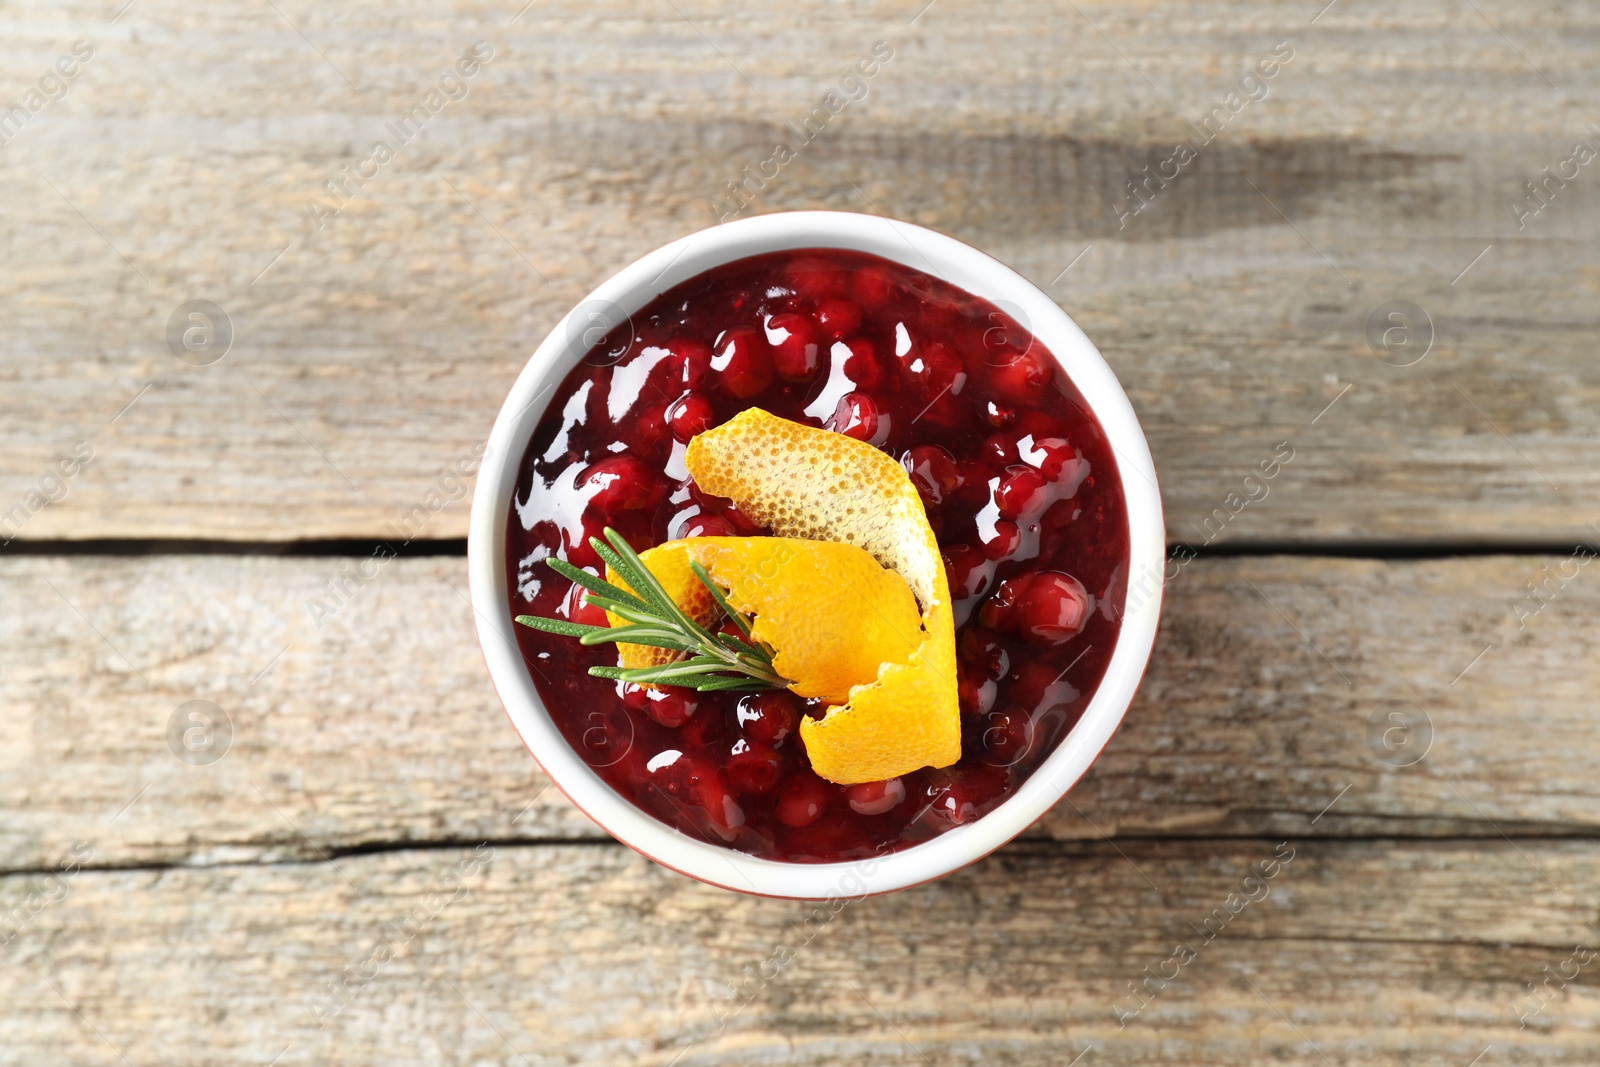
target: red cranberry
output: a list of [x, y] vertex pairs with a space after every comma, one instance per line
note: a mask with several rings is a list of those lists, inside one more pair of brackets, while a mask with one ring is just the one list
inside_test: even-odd
[[946, 496], [961, 488], [965, 481], [951, 453], [939, 445], [920, 445], [909, 450], [902, 458], [902, 463], [927, 507], [936, 507], [943, 503]]
[[797, 729], [800, 715], [800, 702], [793, 694], [785, 690], [770, 690], [744, 696], [738, 703], [736, 713], [739, 730], [751, 741], [778, 747]]
[[960, 709], [963, 713], [970, 715], [983, 715], [992, 709], [998, 698], [998, 684], [994, 679], [984, 677], [980, 674], [963, 672], [958, 683], [958, 694]]
[[756, 330], [751, 328], [740, 328], [726, 331], [720, 339], [710, 365], [712, 369], [720, 374], [723, 385], [734, 396], [740, 399], [747, 399], [756, 395], [772, 384], [774, 376], [771, 353], [766, 342]]
[[621, 512], [654, 507], [664, 495], [665, 489], [656, 473], [634, 456], [623, 454], [608, 457], [592, 464], [578, 478], [578, 491], [587, 495], [590, 504], [610, 515], [615, 515]]
[[1016, 679], [1007, 686], [1008, 702], [1025, 709], [1040, 711], [1072, 702], [1078, 695], [1077, 689], [1064, 678], [1065, 671], [1055, 663], [1042, 660], [1030, 660], [1019, 668]]
[[584, 588], [573, 582], [563, 602], [563, 613], [568, 620], [581, 625], [609, 626], [607, 615], [603, 609], [587, 603], [583, 596]]
[[1028, 572], [1004, 583], [998, 591], [979, 611], [979, 618], [985, 626], [1005, 632], [1014, 630], [1034, 644], [1045, 646], [1064, 644], [1082, 631], [1093, 608], [1093, 598], [1076, 578], [1059, 571]]
[[730, 503], [723, 511], [723, 516], [734, 528], [737, 534], [744, 536], [755, 536], [764, 535], [766, 531], [762, 525]]
[[1057, 501], [1046, 510], [1041, 520], [1044, 528], [1053, 532], [1059, 532], [1072, 524], [1076, 520], [1081, 509], [1075, 499], [1071, 498]]
[[903, 802], [907, 794], [904, 784], [898, 777], [885, 780], [851, 785], [846, 790], [849, 806], [859, 815], [876, 815], [886, 813]]
[[1023, 465], [1015, 465], [1007, 467], [994, 494], [995, 502], [1002, 517], [1015, 520], [1024, 516], [1042, 512], [1048, 496], [1048, 484], [1045, 477], [1039, 470]]
[[700, 705], [692, 691], [679, 687], [656, 687], [648, 688], [626, 684], [623, 695], [624, 702], [635, 709], [643, 712], [660, 725], [669, 728], [679, 728], [693, 716]]
[[990, 559], [997, 561], [1008, 558], [1015, 554], [1021, 545], [1021, 531], [1015, 522], [1003, 519], [995, 521], [993, 533], [985, 540], [980, 533], [983, 553]]
[[995, 635], [979, 627], [969, 627], [961, 636], [958, 647], [961, 660], [993, 679], [1000, 679], [1009, 673], [1011, 664], [1010, 655], [1005, 646]]
[[799, 296], [814, 303], [841, 292], [846, 281], [846, 274], [837, 266], [828, 260], [814, 257], [806, 257], [791, 261], [784, 270], [786, 280]]
[[779, 822], [788, 827], [797, 828], [811, 824], [825, 811], [832, 796], [831, 788], [812, 772], [802, 770], [788, 777], [780, 788], [775, 808], [775, 814]]
[[753, 743], [741, 738], [734, 743], [726, 768], [728, 779], [734, 790], [741, 795], [765, 795], [775, 788], [783, 771], [783, 760], [779, 753], [765, 744]]
[[1032, 742], [1033, 728], [1030, 714], [1015, 706], [987, 714], [982, 741], [991, 761], [1006, 767], [1013, 764], [1025, 755]]
[[687, 391], [665, 409], [665, 419], [677, 441], [687, 443], [696, 435], [712, 428], [715, 424], [715, 413], [709, 399], [704, 394]]
[[843, 368], [846, 377], [859, 388], [873, 388], [882, 384], [886, 377], [886, 371], [880, 358], [871, 343], [861, 338], [853, 338], [847, 342], [836, 342], [830, 352], [834, 359], [844, 358]]
[[1048, 437], [1019, 445], [1018, 454], [1023, 461], [1039, 469], [1046, 479], [1053, 482], [1059, 479], [1068, 464], [1076, 464], [1079, 459], [1077, 451], [1064, 439], [1057, 437]]
[[831, 340], [837, 341], [856, 332], [863, 321], [860, 307], [848, 301], [835, 299], [829, 299], [822, 302], [817, 308], [816, 320], [824, 336]]
[[1053, 374], [1042, 355], [1035, 352], [1019, 352], [1009, 349], [994, 355], [988, 362], [991, 369], [990, 380], [994, 389], [1013, 402], [1027, 404], [1040, 402], [1043, 392], [1052, 384]]
[[840, 399], [834, 414], [827, 422], [826, 428], [860, 440], [874, 443], [880, 428], [880, 418], [877, 406], [870, 396], [857, 392], [850, 392]]
[[702, 810], [712, 832], [726, 841], [732, 842], [738, 835], [739, 828], [745, 824], [745, 813], [732, 794], [725, 779], [720, 775], [714, 774], [700, 777], [691, 791], [691, 800]]
[[717, 705], [713, 704], [707, 708], [707, 713], [690, 716], [679, 729], [681, 743], [688, 749], [694, 751], [704, 750], [720, 742], [727, 734], [727, 720], [725, 715]]
[[773, 363], [779, 375], [787, 381], [798, 382], [808, 381], [815, 376], [820, 366], [820, 342], [816, 326], [807, 318], [798, 314], [785, 312], [771, 316], [766, 322], [766, 338], [771, 346]]
[[603, 566], [602, 562], [590, 543], [592, 538], [603, 538], [604, 521], [590, 516], [583, 520], [576, 538], [565, 528], [562, 532], [562, 556], [575, 566], [600, 570]]
[[672, 378], [675, 384], [687, 389], [699, 389], [704, 382], [711, 368], [712, 354], [710, 347], [700, 341], [686, 338], [675, 338], [665, 345], [673, 355], [668, 364], [672, 371]]
[[958, 771], [947, 783], [930, 787], [931, 811], [950, 823], [961, 824], [971, 822], [987, 811], [1005, 792], [1009, 783], [1008, 776], [1003, 768], [987, 765], [979, 765]]
[[737, 536], [737, 531], [727, 519], [720, 516], [701, 514], [689, 518], [683, 526], [679, 537], [722, 537]]
[[1017, 412], [1014, 407], [998, 403], [993, 400], [986, 400], [983, 405], [981, 413], [985, 421], [990, 425], [996, 427], [1004, 427], [1010, 424], [1016, 417]]
[[947, 572], [947, 578], [952, 597], [956, 600], [965, 600], [979, 595], [987, 585], [993, 574], [993, 566], [978, 549], [968, 545], [958, 544], [945, 549], [943, 555]]
[[1018, 463], [1019, 457], [1015, 437], [1004, 433], [995, 433], [986, 438], [979, 447], [979, 455], [982, 460], [998, 469]]
[[694, 795], [705, 780], [714, 778], [716, 769], [709, 761], [686, 753], [679, 749], [674, 748], [664, 750], [649, 760], [645, 767], [647, 780], [671, 796], [687, 800], [694, 800]]
[[897, 284], [887, 271], [875, 266], [870, 266], [857, 271], [851, 279], [851, 288], [854, 295], [859, 302], [869, 308], [877, 308], [886, 303], [898, 288]]
[[962, 393], [967, 376], [964, 363], [942, 343], [934, 342], [925, 346], [914, 346], [903, 360], [902, 364], [907, 377], [921, 396], [929, 400]]

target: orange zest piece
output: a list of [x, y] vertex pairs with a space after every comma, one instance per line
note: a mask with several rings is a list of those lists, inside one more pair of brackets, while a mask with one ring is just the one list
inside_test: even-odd
[[[802, 718], [800, 732], [814, 771], [834, 783], [851, 784], [892, 778], [927, 766], [948, 767], [961, 757], [953, 615], [943, 562], [920, 498], [899, 462], [864, 442], [750, 409], [721, 426], [692, 438], [684, 462], [702, 491], [730, 498], [747, 514], [779, 535], [778, 540], [799, 539], [855, 545], [902, 579], [921, 607], [920, 625], [906, 654], [880, 660], [876, 675], [850, 687], [845, 701], [830, 708], [823, 719]], [[861, 613], [859, 605], [830, 618], [800, 598], [795, 607], [815, 614], [807, 635]]]
[[[917, 603], [903, 578], [882, 566], [865, 551], [850, 544], [779, 537], [696, 537], [669, 542], [641, 553], [640, 558], [684, 611], [704, 626], [716, 618], [718, 607], [689, 567], [690, 560], [700, 563], [739, 613], [754, 616], [752, 636], [774, 650], [773, 667], [799, 696], [844, 704], [854, 687], [876, 680], [882, 663], [906, 659], [922, 639]], [[675, 652], [619, 642], [621, 666], [649, 666], [671, 661]], [[621, 617], [608, 616], [612, 625], [623, 624]], [[621, 584], [618, 577], [608, 572], [608, 580]]]

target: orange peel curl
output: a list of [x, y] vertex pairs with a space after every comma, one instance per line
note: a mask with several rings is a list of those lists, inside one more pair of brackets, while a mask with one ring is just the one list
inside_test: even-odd
[[[921, 609], [920, 626], [909, 637], [904, 654], [879, 660], [876, 675], [851, 686], [844, 700], [819, 719], [803, 718], [799, 729], [814, 771], [838, 785], [890, 779], [927, 766], [946, 767], [961, 757], [953, 613], [942, 558], [920, 498], [901, 464], [869, 444], [834, 432], [805, 426], [753, 408], [690, 441], [684, 463], [702, 490], [726, 498], [782, 539], [851, 544], [903, 579]], [[751, 541], [760, 539], [705, 538], [709, 541]], [[856, 586], [854, 595], [869, 599], [867, 590]], [[830, 619], [818, 613], [821, 626]]]

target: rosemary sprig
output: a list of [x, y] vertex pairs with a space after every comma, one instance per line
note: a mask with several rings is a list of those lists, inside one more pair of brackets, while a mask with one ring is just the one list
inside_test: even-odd
[[586, 646], [616, 641], [661, 648], [680, 653], [672, 662], [644, 668], [590, 667], [589, 675], [637, 684], [674, 685], [702, 691], [750, 691], [786, 687], [790, 684], [772, 668], [773, 650], [753, 637], [751, 620], [733, 608], [725, 595], [699, 563], [691, 561], [691, 569], [744, 638], [707, 629], [688, 616], [671, 598], [622, 535], [607, 526], [604, 540], [592, 537], [589, 544], [630, 589], [621, 588], [567, 562], [551, 557], [544, 560], [551, 568], [584, 588], [584, 601], [625, 619], [627, 626], [592, 626], [559, 619], [527, 615], [516, 616], [516, 623], [577, 639]]

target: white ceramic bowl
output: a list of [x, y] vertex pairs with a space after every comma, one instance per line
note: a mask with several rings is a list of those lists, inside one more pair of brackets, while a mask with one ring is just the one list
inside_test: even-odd
[[[573, 803], [621, 842], [673, 870], [718, 887], [754, 894], [801, 899], [845, 899], [900, 889], [943, 876], [986, 856], [1032, 824], [1078, 781], [1109, 740], [1127, 710], [1145, 668], [1157, 630], [1165, 556], [1163, 515], [1152, 460], [1138, 420], [1115, 376], [1088, 338], [1051, 298], [1006, 265], [948, 236], [877, 216], [831, 212], [796, 212], [753, 217], [703, 230], [651, 252], [603, 283], [544, 339], [520, 374], [494, 425], [477, 480], [469, 536], [470, 585], [478, 633], [492, 680], [515, 728], [540, 766]], [[871, 253], [943, 279], [1006, 310], [1052, 352], [1087, 401], [1111, 442], [1126, 499], [1131, 553], [1128, 605], [1112, 660], [1082, 717], [1041, 766], [1004, 803], [975, 821], [900, 852], [864, 860], [826, 864], [790, 863], [758, 858], [690, 838], [643, 811], [614, 790], [573, 750], [547, 713], [515, 641], [505, 564], [508, 513], [525, 449], [554, 389], [604, 331], [666, 290], [725, 262], [761, 253], [803, 247], [843, 248]]]

